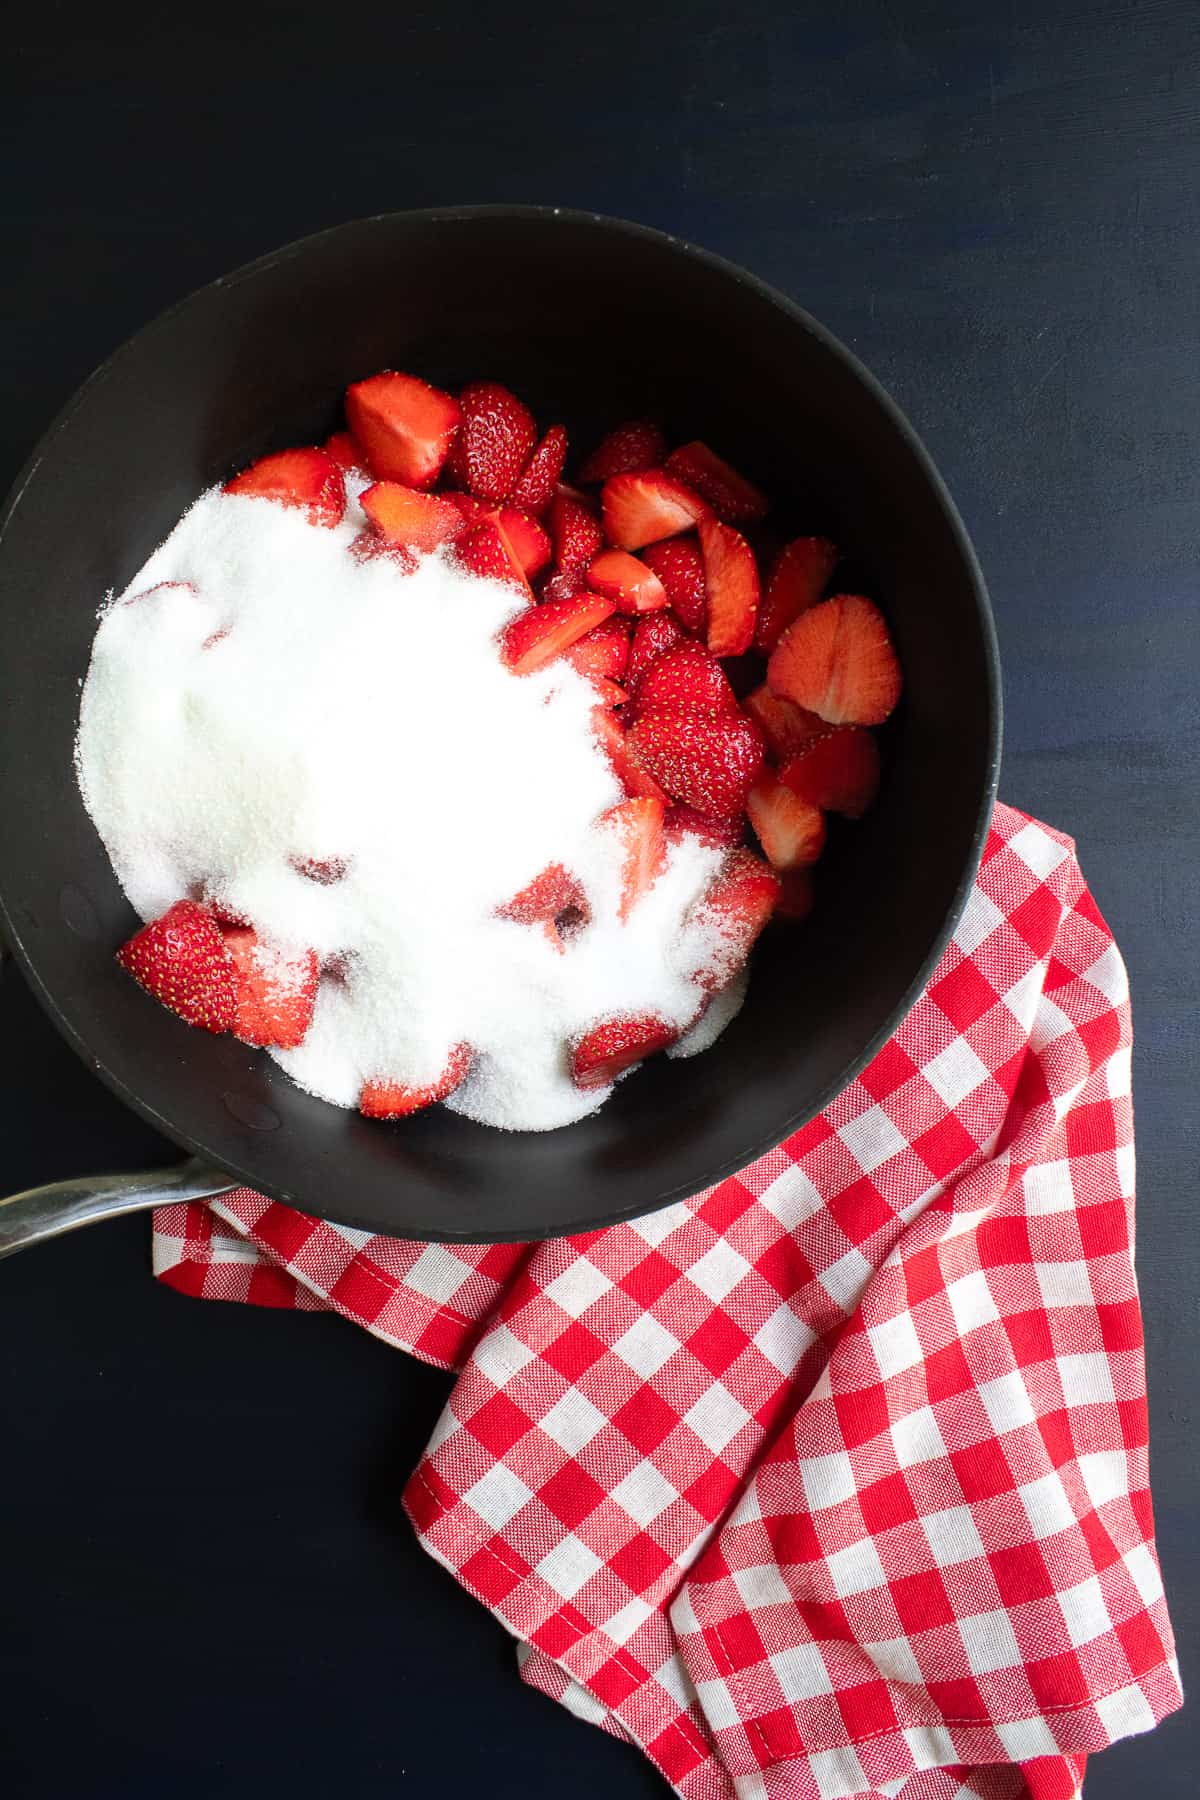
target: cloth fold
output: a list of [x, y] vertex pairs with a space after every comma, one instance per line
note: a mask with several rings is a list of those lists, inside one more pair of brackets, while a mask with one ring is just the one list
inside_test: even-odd
[[533, 1246], [436, 1246], [386, 1239], [308, 1218], [246, 1189], [155, 1215], [154, 1271], [182, 1292], [277, 1306], [331, 1309], [458, 1377], [404, 1502], [425, 1547], [517, 1636], [522, 1677], [587, 1720], [636, 1742], [686, 1800], [849, 1800], [850, 1796], [1064, 1800], [1079, 1792], [1087, 1753], [1155, 1723], [1182, 1702], [1153, 1537], [1141, 1324], [1133, 1262], [1134, 1171], [1128, 990], [1122, 961], [1084, 882], [1069, 838], [998, 806], [979, 876], [953, 941], [917, 1006], [860, 1078], [788, 1142], [720, 1186], [630, 1224]]

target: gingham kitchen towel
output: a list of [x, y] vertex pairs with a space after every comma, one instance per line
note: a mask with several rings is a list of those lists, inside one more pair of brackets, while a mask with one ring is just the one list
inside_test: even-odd
[[924, 996], [871, 1066], [818, 1119], [734, 1179], [637, 1222], [530, 1247], [448, 1247], [388, 1240], [310, 1219], [247, 1190], [156, 1215], [154, 1253], [159, 1277], [189, 1294], [303, 1308], [330, 1308], [458, 1377], [404, 1501], [424, 1545], [517, 1636], [522, 1676], [597, 1725], [635, 1740], [686, 1800], [836, 1800], [849, 1795], [1066, 1799], [1079, 1791], [1086, 1755], [1172, 1712], [1182, 1700], [1153, 1538], [1141, 1325], [1132, 1256], [1134, 1174], [1127, 983], [1121, 959], [1081, 877], [1070, 839], [1000, 806], [969, 906]]

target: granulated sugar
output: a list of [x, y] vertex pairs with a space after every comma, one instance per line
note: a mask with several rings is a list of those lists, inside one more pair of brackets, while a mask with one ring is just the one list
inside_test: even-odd
[[[618, 843], [594, 821], [624, 796], [590, 728], [594, 691], [568, 664], [516, 678], [499, 662], [495, 634], [524, 604], [512, 588], [466, 573], [448, 552], [424, 557], [410, 574], [385, 557], [358, 562], [347, 551], [364, 520], [356, 504], [332, 531], [268, 501], [210, 491], [198, 501], [125, 591], [103, 611], [82, 699], [77, 762], [81, 792], [127, 896], [145, 920], [188, 893], [249, 921], [277, 956], [314, 948], [323, 966], [313, 1023], [298, 1050], [270, 1052], [299, 1085], [339, 1106], [355, 1106], [364, 1080], [431, 1083], [459, 1042], [473, 1047], [472, 1073], [447, 1104], [473, 1118], [513, 1130], [555, 1128], [596, 1109], [608, 1090], [580, 1093], [569, 1078], [569, 1047], [591, 1024], [618, 1013], [656, 1014], [683, 1031], [695, 1018], [704, 997], [691, 978], [713, 947], [688, 916], [722, 857], [690, 836], [672, 847], [665, 872], [622, 923]], [[496, 910], [554, 861], [576, 873], [589, 896], [592, 919], [559, 951], [539, 928], [496, 917]], [[740, 1003], [740, 991], [713, 1003], [689, 1044], [705, 1047]]]

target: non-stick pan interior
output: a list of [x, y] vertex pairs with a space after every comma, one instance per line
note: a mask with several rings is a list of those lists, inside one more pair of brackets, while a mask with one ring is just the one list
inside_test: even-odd
[[[17, 489], [0, 545], [0, 885], [9, 933], [50, 1013], [106, 1081], [178, 1142], [199, 1150], [259, 1189], [314, 1213], [397, 1235], [483, 1240], [551, 1235], [636, 1214], [708, 1186], [774, 1144], [821, 1108], [895, 1025], [944, 939], [972, 874], [996, 779], [1000, 707], [990, 617], [970, 551], [939, 481], [899, 416], [845, 354], [796, 309], [728, 266], [640, 228], [543, 209], [486, 209], [368, 219], [303, 242], [204, 290], [146, 329], [96, 375], [43, 441]], [[703, 435], [780, 500], [791, 529], [826, 531], [852, 552], [856, 578], [888, 611], [905, 669], [906, 695], [888, 730], [881, 800], [860, 825], [835, 832], [813, 918], [800, 929], [772, 928], [758, 950], [743, 1013], [711, 1052], [679, 1064], [660, 1059], [625, 1081], [599, 1115], [553, 1134], [505, 1134], [439, 1110], [386, 1127], [305, 1096], [260, 1053], [186, 1028], [140, 992], [111, 959], [135, 923], [77, 795], [71, 759], [77, 706], [99, 599], [126, 583], [197, 492], [255, 455], [332, 429], [347, 382], [391, 365], [452, 385], [484, 376], [511, 384], [546, 422], [562, 419], [580, 446], [626, 415], [657, 411], [674, 439]]]

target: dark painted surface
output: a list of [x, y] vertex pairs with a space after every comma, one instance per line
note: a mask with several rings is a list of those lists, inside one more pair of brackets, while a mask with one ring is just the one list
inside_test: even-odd
[[[1089, 878], [1131, 964], [1136, 1005], [1140, 1274], [1147, 1325], [1160, 1544], [1188, 1679], [1200, 1629], [1194, 1376], [1198, 1343], [1196, 971], [1200, 493], [1200, 243], [1196, 223], [1200, 19], [1192, 0], [1014, 0], [983, 10], [945, 0], [639, 7], [635, 36], [594, 1], [527, 24], [509, 7], [464, 12], [416, 1], [407, 8], [246, 7], [227, 31], [213, 12], [110, 10], [79, 38], [60, 5], [27, 8], [8, 23], [0, 123], [5, 140], [0, 479], [15, 471], [52, 412], [114, 344], [183, 291], [284, 240], [358, 213], [450, 201], [532, 200], [592, 207], [666, 227], [743, 262], [797, 297], [857, 349], [911, 413], [956, 492], [989, 576], [1006, 660], [1009, 739], [1002, 793], [1077, 835]], [[664, 1791], [637, 1757], [519, 1686], [505, 1636], [414, 1548], [397, 1506], [401, 1481], [437, 1414], [446, 1380], [330, 1319], [201, 1306], [155, 1290], [145, 1272], [145, 1226], [133, 1219], [7, 1264], [0, 1273], [3, 1585], [0, 1608], [0, 1789], [20, 1800], [399, 1793], [637, 1795]], [[8, 972], [0, 989], [4, 1186], [167, 1155], [75, 1062]], [[1190, 1711], [1093, 1763], [1089, 1800], [1151, 1782], [1164, 1800], [1193, 1795], [1200, 1730]]]

